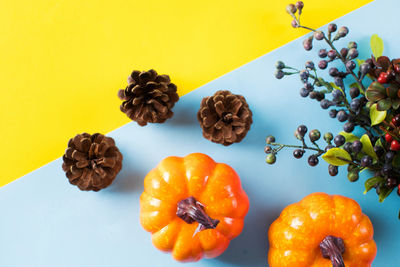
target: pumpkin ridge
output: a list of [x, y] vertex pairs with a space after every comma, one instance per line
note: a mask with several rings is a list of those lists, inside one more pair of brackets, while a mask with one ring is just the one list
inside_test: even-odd
[[[199, 192], [199, 199], [203, 199], [203, 195], [209, 185], [209, 183], [210, 179], [211, 179], [216, 175], [217, 165], [219, 165], [219, 163], [216, 163], [215, 161], [215, 163], [210, 174], [207, 178], [204, 185], [203, 186], [201, 192]], [[207, 206], [204, 202], [203, 204]]]
[[[198, 192], [195, 193], [197, 194], [192, 196], [196, 198], [196, 199], [200, 199], [207, 186], [208, 181], [213, 174], [214, 174], [215, 168], [218, 163], [217, 163], [211, 158], [205, 155], [201, 155], [208, 161], [209, 165], [211, 162], [213, 165], [211, 173], [208, 176], [204, 177], [199, 177], [204, 179], [205, 181], [202, 186], [200, 191]], [[185, 171], [185, 179], [188, 195], [190, 195], [190, 191], [191, 191], [189, 187], [190, 177], [188, 177], [187, 172], [188, 168], [187, 167], [189, 163], [187, 159], [189, 155], [190, 156], [194, 156], [201, 153], [192, 153], [182, 159]], [[192, 174], [191, 177], [193, 177]]]
[[175, 219], [171, 221], [166, 225], [164, 227], [153, 233], [151, 234], [154, 235], [159, 234], [162, 230], [176, 222], [178, 225], [179, 223], [179, 228], [178, 226], [179, 231], [175, 232], [173, 232], [171, 243], [173, 244], [172, 248], [168, 249], [168, 251], [172, 251], [174, 248], [176, 241], [176, 240], [179, 235], [182, 228], [182, 223], [178, 219], [180, 218], [175, 218]]

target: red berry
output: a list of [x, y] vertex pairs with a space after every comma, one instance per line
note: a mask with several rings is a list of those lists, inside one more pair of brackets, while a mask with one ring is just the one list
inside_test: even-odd
[[381, 72], [377, 80], [379, 83], [383, 84], [388, 82], [388, 77], [389, 75], [385, 72]]
[[395, 151], [399, 151], [400, 149], [400, 144], [397, 140], [393, 140], [391, 143], [390, 150]]
[[390, 134], [386, 133], [385, 135], [385, 139], [387, 143], [391, 143], [393, 140], [393, 138]]
[[395, 127], [399, 127], [400, 125], [400, 114], [398, 114], [392, 118], [392, 122]]
[[399, 183], [397, 192], [400, 197], [400, 185]]

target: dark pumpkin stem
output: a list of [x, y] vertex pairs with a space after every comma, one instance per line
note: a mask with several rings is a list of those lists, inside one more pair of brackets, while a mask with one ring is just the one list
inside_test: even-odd
[[208, 216], [204, 210], [204, 205], [199, 202], [193, 197], [189, 197], [178, 202], [176, 215], [187, 223], [190, 224], [194, 222], [198, 222], [200, 226], [196, 230], [195, 234], [200, 231], [208, 229], [215, 229], [219, 222], [219, 220], [213, 219]]
[[332, 266], [335, 267], [345, 267], [344, 262], [342, 255], [345, 251], [344, 241], [340, 238], [332, 236], [326, 236], [322, 241], [319, 246], [323, 257], [331, 260]]

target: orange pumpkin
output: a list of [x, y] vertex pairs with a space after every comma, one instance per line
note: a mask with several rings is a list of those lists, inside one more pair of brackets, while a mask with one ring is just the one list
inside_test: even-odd
[[377, 248], [373, 238], [373, 227], [368, 217], [362, 213], [361, 209], [357, 202], [349, 198], [337, 195], [330, 195], [323, 193], [313, 193], [297, 203], [290, 205], [283, 210], [280, 216], [270, 227], [268, 235], [270, 247], [268, 255], [268, 260], [270, 267], [328, 267], [332, 266], [337, 267], [370, 267], [376, 255]]
[[249, 205], [248, 197], [242, 188], [239, 177], [231, 167], [222, 163], [216, 163], [209, 156], [199, 153], [194, 153], [183, 158], [179, 157], [169, 157], [162, 160], [156, 168], [149, 172], [144, 181], [144, 191], [140, 198], [140, 222], [144, 229], [152, 234], [152, 241], [155, 247], [166, 252], [172, 252], [173, 258], [179, 261], [197, 261], [204, 257], [211, 258], [219, 256], [228, 246], [230, 241], [241, 233]]

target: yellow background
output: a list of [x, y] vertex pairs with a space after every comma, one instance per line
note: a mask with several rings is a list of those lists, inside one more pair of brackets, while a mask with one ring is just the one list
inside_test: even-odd
[[[0, 187], [62, 155], [70, 137], [85, 131], [106, 133], [128, 122], [128, 118], [119, 111], [118, 89], [123, 88], [127, 77], [133, 69], [146, 70], [152, 67], [161, 73], [169, 74], [182, 95], [211, 80], [306, 33], [301, 30], [294, 30], [290, 25], [291, 18], [285, 13], [285, 7], [290, 1], [254, 0], [210, 0], [196, 1], [171, 0], [167, 1], [155, 0], [138, 1], [116, 0], [109, 1], [93, 0], [0, 0], [0, 67], [1, 95], [0, 99], [1, 145], [0, 161], [1, 165]], [[350, 1], [346, 0], [327, 1], [307, 0], [302, 22], [315, 27], [320, 26], [365, 4], [371, 0]]]

